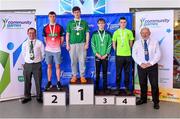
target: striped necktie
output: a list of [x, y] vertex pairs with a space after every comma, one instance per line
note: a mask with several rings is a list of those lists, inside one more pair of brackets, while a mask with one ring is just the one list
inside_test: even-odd
[[33, 60], [34, 60], [34, 47], [33, 49], [34, 45], [33, 47], [33, 41], [30, 41], [30, 48], [29, 52], [30, 54], [30, 59]]

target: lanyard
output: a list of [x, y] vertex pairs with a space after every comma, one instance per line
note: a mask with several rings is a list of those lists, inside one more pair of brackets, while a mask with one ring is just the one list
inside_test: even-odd
[[120, 31], [120, 38], [122, 41], [122, 48], [124, 45], [124, 43], [126, 35], [125, 28], [124, 31], [124, 36], [123, 33], [122, 28]]
[[55, 34], [55, 26], [56, 24], [53, 25], [53, 32], [51, 26], [49, 23], [49, 27], [52, 38]]
[[80, 19], [78, 24], [77, 25], [75, 18], [74, 21], [76, 26], [76, 30], [79, 31], [80, 29], [81, 19]]
[[102, 36], [100, 32], [98, 29], [98, 33], [101, 41], [103, 43], [105, 35], [105, 29]]

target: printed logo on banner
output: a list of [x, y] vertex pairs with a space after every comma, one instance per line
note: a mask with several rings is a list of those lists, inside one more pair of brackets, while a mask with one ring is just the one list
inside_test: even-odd
[[73, 6], [78, 6], [83, 10], [80, 10], [84, 13], [82, 14], [103, 14], [105, 13], [106, 3], [108, 1], [104, 0], [60, 0], [60, 14], [71, 14], [71, 13]]
[[156, 28], [160, 27], [160, 24], [165, 23], [169, 23], [170, 19], [165, 18], [161, 19], [151, 19], [143, 18], [143, 16], [140, 20], [140, 28], [145, 27], [149, 27]]
[[[10, 81], [10, 54], [6, 52], [2, 51], [0, 51], [0, 64], [2, 67], [1, 66], [2, 70], [0, 71], [3, 71], [2, 75], [0, 77], [1, 78], [0, 83], [0, 93], [2, 93], [6, 88], [9, 85]], [[13, 52], [13, 67], [14, 67], [19, 57], [21, 52], [21, 48], [22, 44]], [[14, 46], [15, 45], [11, 42], [10, 41], [7, 45], [7, 49], [9, 50], [13, 50]], [[18, 80], [19, 82], [23, 82], [24, 80], [23, 76], [18, 76]]]
[[24, 25], [26, 25], [30, 26], [32, 22], [33, 21], [27, 21], [29, 20], [23, 21], [10, 20], [7, 18], [2, 18], [2, 30], [6, 28], [7, 29], [23, 29], [24, 27]]
[[72, 73], [70, 72], [66, 72], [62, 70], [61, 73], [61, 77], [64, 78], [71, 78], [72, 77]]
[[0, 82], [0, 94], [2, 94], [2, 92], [6, 89], [10, 82], [10, 58], [9, 53], [2, 51], [0, 51], [0, 57], [1, 55], [0, 59], [0, 63], [3, 69], [3, 71]]
[[9, 20], [5, 18], [3, 19], [2, 20], [3, 24], [2, 22], [3, 26], [2, 24], [2, 31], [7, 25], [7, 21]]
[[119, 28], [119, 24], [113, 24], [110, 22], [108, 22], [107, 25], [107, 30], [111, 30], [114, 31], [118, 29]]

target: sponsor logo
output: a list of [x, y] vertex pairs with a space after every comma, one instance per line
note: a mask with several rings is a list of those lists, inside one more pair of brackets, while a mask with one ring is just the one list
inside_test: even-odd
[[2, 21], [2, 30], [5, 29], [23, 29], [24, 27], [22, 26], [27, 25], [29, 25], [27, 26], [31, 25], [32, 22], [27, 20], [26, 21], [22, 21], [18, 20], [20, 21], [16, 20], [18, 21], [14, 20], [10, 20], [7, 18], [3, 18]]
[[140, 21], [140, 28], [143, 27], [159, 27], [159, 24], [165, 23], [169, 23], [170, 20], [165, 18], [163, 19], [151, 19], [141, 18]]
[[24, 77], [22, 76], [18, 76], [18, 81], [20, 82], [24, 82]]
[[118, 29], [119, 28], [119, 24], [118, 23], [116, 24], [111, 24], [111, 22], [108, 22], [107, 25], [107, 30], [113, 30], [113, 31]]

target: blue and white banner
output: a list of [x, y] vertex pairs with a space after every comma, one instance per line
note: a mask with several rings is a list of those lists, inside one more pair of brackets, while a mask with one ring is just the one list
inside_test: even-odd
[[[1, 12], [0, 14], [0, 61], [0, 101], [5, 100], [17, 98], [24, 96], [24, 83], [23, 72], [22, 63], [24, 62], [21, 53], [21, 48], [22, 44], [27, 38], [27, 29], [30, 27], [35, 27], [35, 16], [34, 14], [14, 13], [10, 13], [4, 12], [6, 13]], [[34, 82], [32, 86], [33, 91], [31, 92], [34, 92]]]
[[[98, 29], [97, 24], [97, 20], [100, 18], [104, 18], [106, 21], [106, 29], [110, 31], [113, 35], [113, 32], [119, 28], [119, 18], [123, 16], [124, 17], [127, 19], [127, 27], [128, 29], [132, 29], [132, 17], [133, 17], [131, 13], [122, 13], [118, 14], [102, 14], [86, 15], [82, 15], [81, 17], [82, 19], [87, 21], [90, 29], [90, 33], [92, 36], [92, 32]], [[71, 72], [70, 59], [68, 51], [67, 52], [65, 44], [64, 42], [62, 49], [62, 55], [61, 74], [61, 81], [63, 85], [67, 85], [68, 84], [71, 77]], [[95, 78], [95, 70], [94, 55], [93, 55], [91, 47], [88, 50], [86, 64], [86, 77], [93, 79]], [[109, 58], [108, 75], [108, 86], [110, 87], [114, 87], [116, 86], [115, 81], [115, 76], [116, 78], [115, 71], [116, 73], [115, 65], [115, 61], [114, 52], [112, 49], [110, 60]], [[48, 16], [38, 16], [36, 17], [37, 27], [37, 37], [44, 42], [42, 34], [43, 32], [43, 27], [49, 22], [48, 20]], [[60, 16], [57, 16], [57, 17], [56, 21], [63, 26], [64, 29], [66, 29], [66, 26], [69, 21], [73, 19], [73, 16], [71, 15], [64, 15]], [[45, 87], [45, 85], [47, 82], [47, 66], [44, 60], [43, 65], [43, 76], [42, 87]], [[54, 73], [55, 68], [53, 68], [53, 70], [52, 83], [55, 84], [56, 83], [56, 79], [55, 72]], [[130, 73], [131, 77], [131, 88], [132, 86], [132, 73]], [[102, 79], [101, 82], [101, 87], [102, 85]], [[124, 86], [123, 84], [122, 87]]]

